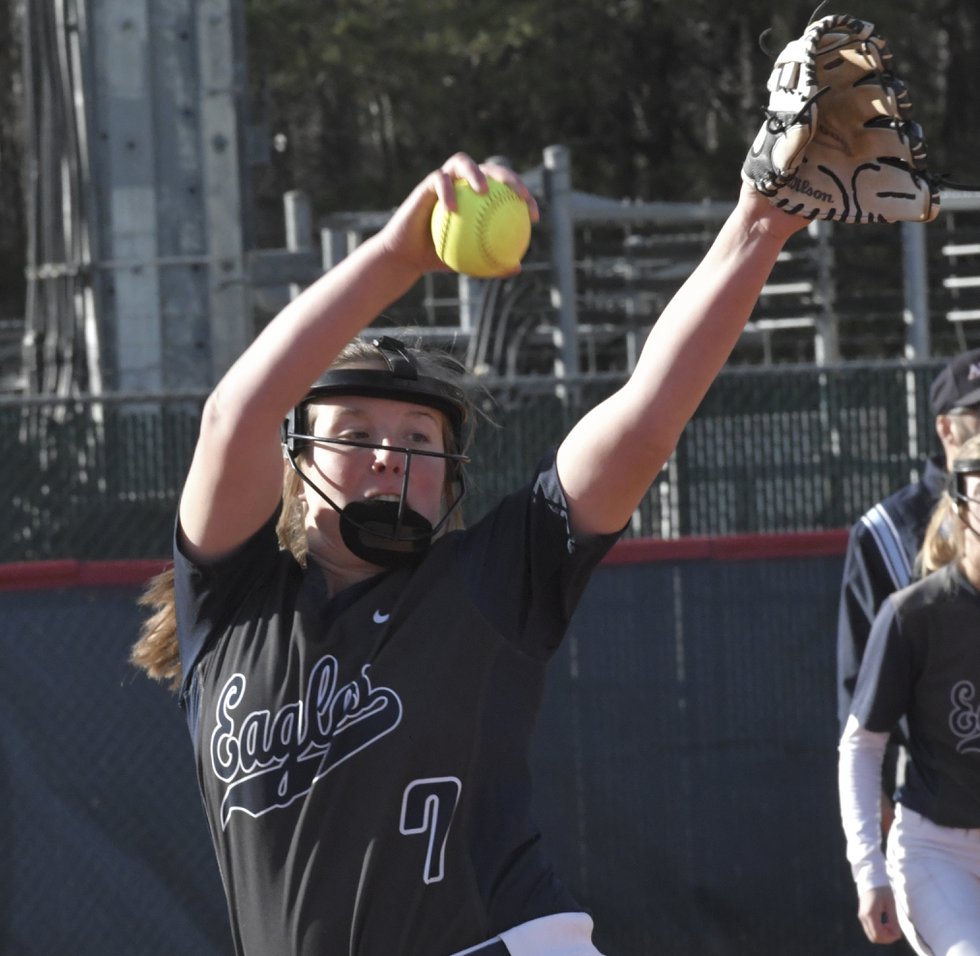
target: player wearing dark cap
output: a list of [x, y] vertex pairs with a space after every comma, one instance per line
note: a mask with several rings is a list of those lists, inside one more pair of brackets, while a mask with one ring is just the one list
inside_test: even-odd
[[933, 381], [930, 391], [930, 403], [935, 416], [955, 414], [964, 410], [974, 410], [980, 403], [980, 348], [958, 354], [949, 362]]

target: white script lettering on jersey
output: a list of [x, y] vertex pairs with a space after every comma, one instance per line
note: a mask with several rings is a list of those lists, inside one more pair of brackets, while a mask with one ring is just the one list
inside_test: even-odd
[[284, 808], [310, 791], [313, 785], [335, 767], [395, 729], [402, 718], [402, 705], [397, 693], [385, 687], [373, 687], [368, 676], [370, 665], [364, 665], [360, 677], [338, 687], [338, 661], [328, 654], [318, 661], [310, 673], [305, 698], [284, 705], [274, 714], [265, 709], [236, 714], [246, 692], [246, 677], [238, 672], [228, 679], [217, 698], [215, 727], [210, 742], [211, 765], [216, 777], [228, 785], [221, 805], [221, 824], [224, 829], [235, 809], [255, 818], [273, 809]]
[[970, 681], [964, 680], [957, 683], [951, 691], [952, 710], [950, 714], [949, 725], [954, 735], [959, 738], [956, 748], [958, 752], [980, 752], [980, 705], [978, 705], [975, 685]]

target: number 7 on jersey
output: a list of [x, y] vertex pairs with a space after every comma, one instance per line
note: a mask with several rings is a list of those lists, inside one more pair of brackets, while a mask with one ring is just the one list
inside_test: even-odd
[[461, 792], [461, 781], [455, 777], [416, 779], [404, 789], [401, 813], [400, 832], [406, 835], [428, 834], [428, 841], [423, 878], [426, 884], [438, 882], [444, 878], [444, 864], [445, 848], [450, 827]]

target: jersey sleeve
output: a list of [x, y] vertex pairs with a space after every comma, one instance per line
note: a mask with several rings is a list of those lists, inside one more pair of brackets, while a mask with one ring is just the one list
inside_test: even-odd
[[527, 653], [540, 659], [551, 655], [559, 646], [591, 573], [619, 537], [619, 533], [578, 537], [571, 532], [567, 501], [558, 477], [553, 450], [539, 465], [531, 484], [507, 497], [465, 534], [460, 549], [461, 572], [473, 599], [484, 615], [503, 635]]
[[217, 561], [204, 564], [194, 562], [182, 549], [179, 522], [175, 529], [173, 553], [178, 642], [183, 676], [180, 698], [185, 696], [194, 670], [212, 638], [226, 629], [235, 610], [245, 598], [254, 582], [273, 573], [279, 554], [276, 525], [280, 511], [278, 507], [265, 524], [237, 549]]
[[915, 681], [913, 647], [904, 630], [897, 599], [893, 596], [886, 599], [874, 621], [856, 683], [851, 713], [857, 720], [860, 727], [871, 732], [891, 732], [906, 713]]

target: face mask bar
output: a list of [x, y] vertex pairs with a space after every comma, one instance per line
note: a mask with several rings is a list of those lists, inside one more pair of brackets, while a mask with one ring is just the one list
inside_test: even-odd
[[[458, 466], [469, 462], [469, 457], [462, 454], [439, 452], [354, 440], [321, 437], [305, 434], [290, 433], [291, 442], [286, 445], [286, 453], [291, 466], [300, 478], [341, 516], [340, 528], [345, 544], [353, 553], [366, 560], [383, 567], [409, 566], [417, 562], [429, 547], [434, 536], [445, 524], [463, 500], [466, 493], [465, 483]], [[343, 446], [400, 453], [405, 456], [405, 465], [398, 503], [384, 500], [350, 502], [345, 508], [339, 507], [319, 485], [302, 470], [296, 458], [293, 445], [296, 439], [314, 444]], [[417, 456], [440, 458], [457, 466], [454, 480], [460, 490], [441, 518], [434, 527], [424, 516], [407, 507], [407, 494], [412, 458]]]
[[950, 494], [958, 502], [965, 502], [971, 500], [966, 494], [966, 480], [968, 476], [980, 474], [980, 459], [959, 459], [954, 461], [950, 478]]
[[966, 479], [971, 475], [980, 474], [980, 459], [962, 459], [954, 461], [952, 472], [950, 476], [950, 493], [957, 506], [958, 517], [965, 527], [980, 537], [980, 529], [976, 528], [970, 519], [969, 510], [969, 503], [980, 503], [980, 499], [974, 499], [966, 494]]
[[445, 452], [437, 452], [400, 446], [362, 441], [349, 439], [333, 438], [290, 432], [290, 437], [314, 444], [337, 445], [350, 446], [359, 448], [397, 452], [410, 456], [435, 457], [465, 464], [471, 462], [468, 455]]

